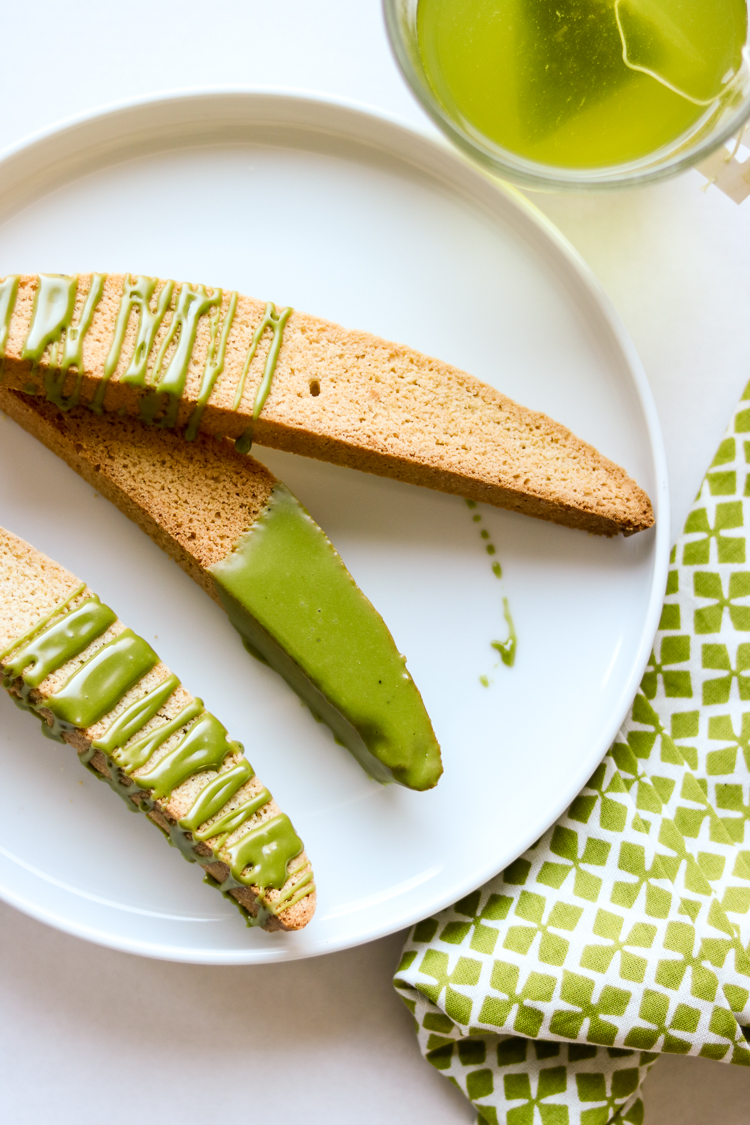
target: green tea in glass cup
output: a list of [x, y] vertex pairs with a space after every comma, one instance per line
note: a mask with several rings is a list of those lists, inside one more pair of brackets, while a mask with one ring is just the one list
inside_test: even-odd
[[750, 113], [750, 68], [747, 60], [748, 0], [385, 0], [386, 21], [396, 57], [409, 83], [431, 116], [456, 143], [502, 176], [540, 188], [616, 186], [665, 176], [698, 162], [740, 129]]

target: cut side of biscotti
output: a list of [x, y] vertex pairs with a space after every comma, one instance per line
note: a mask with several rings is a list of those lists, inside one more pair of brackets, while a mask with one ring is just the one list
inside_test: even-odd
[[82, 581], [20, 539], [0, 527], [0, 673], [4, 685], [18, 704], [40, 716], [46, 734], [73, 746], [82, 761], [132, 807], [145, 813], [189, 861], [198, 863], [207, 873], [207, 880], [239, 904], [249, 923], [270, 930], [299, 930], [311, 920], [316, 904], [312, 869], [298, 834], [254, 773], [240, 743], [230, 740], [224, 727], [172, 674], [145, 640], [132, 632]]
[[354, 581], [325, 534], [286, 487], [254, 458], [237, 453], [232, 444], [201, 433], [190, 443], [179, 434], [126, 417], [99, 416], [81, 407], [64, 412], [46, 401], [0, 388], [0, 408], [69, 464], [96, 489], [136, 522], [225, 609], [247, 648], [277, 670], [374, 779], [422, 790], [435, 786], [442, 772], [440, 749], [422, 698], [384, 621]]
[[123, 412], [179, 429], [192, 439], [199, 430], [236, 439], [243, 450], [254, 442], [456, 494], [598, 534], [632, 534], [654, 524], [650, 498], [622, 469], [546, 415], [528, 410], [472, 376], [437, 359], [361, 331], [350, 331], [324, 320], [227, 291], [136, 276], [91, 274], [69, 277], [55, 275], [11, 276], [0, 282], [0, 356], [4, 356], [4, 385], [66, 406], [79, 402], [98, 412]]

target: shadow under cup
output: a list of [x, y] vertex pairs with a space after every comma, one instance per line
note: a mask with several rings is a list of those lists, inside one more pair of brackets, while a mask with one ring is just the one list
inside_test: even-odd
[[528, 158], [493, 141], [456, 113], [449, 112], [436, 94], [425, 70], [418, 36], [417, 11], [420, 0], [383, 0], [384, 17], [393, 53], [404, 77], [419, 102], [442, 132], [467, 155], [495, 175], [529, 188], [545, 191], [574, 190], [582, 191], [631, 186], [666, 178], [700, 163], [728, 139], [740, 135], [750, 115], [750, 69], [746, 45], [743, 51], [743, 62], [735, 79], [697, 121], [670, 143], [636, 159], [620, 163], [606, 163], [579, 167], [550, 163]]

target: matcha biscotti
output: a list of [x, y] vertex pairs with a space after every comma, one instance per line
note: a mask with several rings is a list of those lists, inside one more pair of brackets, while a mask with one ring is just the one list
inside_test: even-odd
[[420, 790], [434, 787], [442, 772], [439, 746], [423, 701], [383, 620], [353, 580], [328, 538], [292, 494], [253, 458], [237, 453], [231, 444], [200, 433], [192, 443], [167, 428], [148, 427], [129, 417], [99, 416], [83, 408], [62, 412], [47, 401], [0, 389], [0, 408], [57, 454], [154, 538], [226, 611], [248, 648], [278, 671], [374, 778]]
[[189, 440], [201, 429], [237, 440], [244, 450], [254, 442], [453, 493], [602, 535], [631, 534], [652, 526], [653, 514], [648, 496], [621, 468], [547, 416], [527, 409], [461, 370], [402, 345], [228, 291], [137, 276], [92, 274], [72, 277], [54, 275], [10, 276], [0, 283], [0, 356], [4, 356], [4, 386], [49, 398], [63, 406], [79, 401], [97, 411], [122, 412], [183, 430]]
[[145, 812], [187, 859], [203, 867], [210, 882], [236, 901], [251, 924], [270, 930], [299, 930], [311, 920], [316, 905], [312, 868], [294, 827], [253, 772], [240, 743], [230, 740], [223, 725], [183, 687], [144, 639], [134, 633], [77, 578], [20, 539], [0, 528], [0, 673], [3, 685], [21, 706], [41, 716], [44, 732], [75, 747], [81, 761], [104, 779], [130, 806]]

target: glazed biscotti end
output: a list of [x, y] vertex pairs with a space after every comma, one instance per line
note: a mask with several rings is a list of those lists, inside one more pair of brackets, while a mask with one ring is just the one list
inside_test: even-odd
[[171, 430], [145, 426], [133, 419], [94, 414], [80, 407], [63, 412], [49, 402], [0, 388], [0, 408], [64, 460], [139, 525], [224, 608], [247, 646], [277, 670], [374, 779], [422, 790], [436, 784], [441, 772], [440, 750], [425, 705], [382, 618], [355, 583], [327, 536], [293, 495], [258, 462], [235, 451], [231, 444], [199, 433], [190, 443]]
[[209, 569], [229, 618], [248, 646], [282, 674], [312, 710], [333, 732], [374, 779], [384, 783], [394, 782], [419, 791], [434, 787], [442, 773], [440, 748], [423, 699], [384, 620], [353, 579], [334, 546], [296, 497], [278, 481], [258, 518], [228, 556]]
[[100, 775], [126, 803], [146, 813], [187, 859], [200, 865], [220, 888], [244, 910], [249, 923], [271, 930], [300, 928], [308, 923], [315, 909], [314, 875], [302, 842], [291, 823], [256, 776], [239, 743], [230, 740], [223, 725], [185, 689], [144, 640], [132, 632], [83, 583], [12, 534], [0, 529], [0, 599], [3, 648], [0, 652], [0, 672], [4, 686], [23, 708], [37, 713], [53, 737], [73, 745], [83, 763]]

